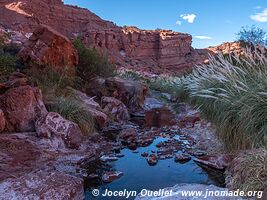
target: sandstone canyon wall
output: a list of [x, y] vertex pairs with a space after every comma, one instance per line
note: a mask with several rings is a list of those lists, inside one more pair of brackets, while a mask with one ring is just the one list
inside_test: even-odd
[[72, 39], [76, 37], [81, 37], [83, 41], [86, 45], [96, 47], [108, 55], [111, 61], [115, 63], [118, 67], [133, 69], [139, 71], [146, 71], [158, 74], [160, 73], [177, 72], [192, 68], [193, 64], [202, 63], [206, 58], [206, 53], [202, 51], [196, 50], [191, 47], [192, 40], [192, 36], [188, 34], [174, 32], [169, 30], [157, 30], [153, 31], [145, 30], [141, 30], [135, 27], [120, 27], [111, 22], [103, 20], [88, 10], [76, 6], [66, 5], [60, 0], [22, 0], [18, 1], [12, 0], [0, 0], [0, 25], [5, 29], [22, 32], [24, 34], [32, 33], [39, 24], [44, 24], [49, 26], [64, 35]]

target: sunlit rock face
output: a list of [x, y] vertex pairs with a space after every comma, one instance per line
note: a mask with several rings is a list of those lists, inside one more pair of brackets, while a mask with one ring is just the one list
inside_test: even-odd
[[80, 8], [76, 6], [65, 5], [61, 0], [37, 0], [33, 1], [27, 0], [16, 1], [12, 0], [0, 0], [0, 25], [7, 29], [21, 32], [25, 34], [32, 33], [39, 24], [44, 24], [49, 26], [64, 35], [70, 38], [80, 37], [86, 45], [95, 47], [109, 55], [110, 60], [120, 68], [132, 69], [156, 74], [165, 73], [178, 73], [192, 68], [196, 64], [201, 63], [208, 57], [206, 52], [196, 50], [191, 47], [192, 40], [192, 36], [188, 34], [174, 32], [169, 30], [157, 30], [153, 31], [147, 30], [141, 30], [135, 27], [120, 27], [111, 22], [103, 20], [89, 10]]

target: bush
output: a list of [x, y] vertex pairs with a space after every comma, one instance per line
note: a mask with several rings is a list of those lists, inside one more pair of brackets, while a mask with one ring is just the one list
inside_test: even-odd
[[82, 41], [78, 39], [74, 41], [74, 45], [78, 52], [79, 56], [79, 62], [77, 68], [77, 74], [85, 83], [87, 82], [96, 76], [106, 77], [113, 76], [115, 73], [115, 66], [108, 61], [108, 58], [102, 55], [94, 48], [86, 48], [82, 42], [80, 42]]
[[2, 51], [2, 54], [0, 49], [0, 82], [4, 81], [8, 78], [10, 74], [16, 70], [16, 64], [17, 58], [14, 56], [12, 56], [8, 54], [3, 53]]
[[247, 27], [242, 27], [242, 28], [238, 34], [237, 33], [238, 39], [239, 41], [256, 45], [261, 45], [266, 46], [267, 44], [267, 34], [263, 29], [259, 28], [254, 25], [255, 26]]
[[95, 124], [94, 119], [92, 116], [84, 106], [79, 102], [71, 98], [61, 97], [57, 97], [47, 106], [49, 111], [59, 113], [62, 117], [78, 124], [78, 125], [84, 134], [89, 134], [94, 132], [95, 128]]

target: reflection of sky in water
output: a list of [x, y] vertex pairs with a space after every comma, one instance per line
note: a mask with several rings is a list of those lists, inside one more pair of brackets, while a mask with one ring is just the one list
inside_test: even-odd
[[[109, 184], [105, 184], [99, 187], [100, 193], [103, 193], [106, 188], [113, 191], [126, 189], [140, 192], [142, 189], [157, 190], [161, 188], [171, 187], [179, 183], [196, 183], [220, 185], [219, 181], [216, 177], [216, 175], [209, 174], [200, 167], [192, 160], [188, 162], [183, 164], [174, 162], [174, 158], [169, 159], [165, 160], [159, 160], [156, 166], [149, 166], [145, 158], [143, 158], [140, 154], [144, 152], [151, 152], [151, 150], [157, 150], [155, 145], [160, 142], [168, 140], [169, 139], [159, 138], [154, 140], [153, 144], [147, 147], [142, 147], [138, 148], [139, 153], [133, 153], [131, 150], [127, 149], [122, 150], [122, 153], [126, 156], [111, 164], [112, 166], [116, 170], [124, 172], [124, 176], [117, 180]], [[111, 199], [113, 198], [101, 197], [95, 198], [89, 195], [91, 193], [89, 189], [86, 192], [86, 200], [93, 199]], [[115, 199], [120, 199], [119, 197]]]

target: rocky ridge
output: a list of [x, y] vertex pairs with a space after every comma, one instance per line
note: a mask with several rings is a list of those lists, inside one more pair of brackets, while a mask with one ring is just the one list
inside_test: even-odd
[[33, 33], [40, 23], [49, 26], [64, 35], [71, 39], [79, 36], [87, 46], [95, 47], [103, 52], [108, 54], [111, 61], [115, 63], [120, 68], [124, 68], [158, 74], [163, 73], [176, 73], [190, 69], [196, 64], [204, 62], [207, 57], [206, 51], [196, 50], [191, 47], [192, 40], [192, 36], [188, 34], [180, 33], [169, 30], [141, 30], [135, 27], [120, 27], [111, 22], [103, 20], [88, 10], [74, 6], [66, 5], [60, 0], [39, 0], [35, 1], [25, 0], [18, 1], [8, 0], [0, 0], [0, 27], [10, 32], [17, 31], [23, 41]]

